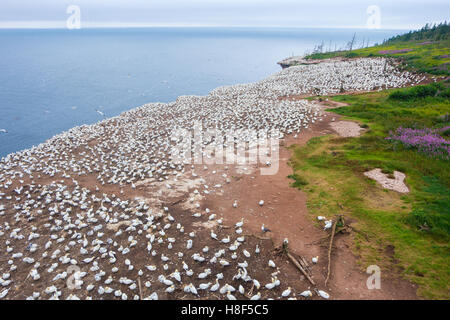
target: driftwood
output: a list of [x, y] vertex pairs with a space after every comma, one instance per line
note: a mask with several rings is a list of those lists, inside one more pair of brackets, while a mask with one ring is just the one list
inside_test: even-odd
[[357, 228], [356, 228], [353, 226], [349, 225], [348, 228], [353, 231], [360, 234], [364, 237], [366, 241], [369, 241], [369, 238], [367, 234]]
[[[308, 245], [313, 245], [320, 244], [318, 245], [329, 247], [329, 242], [331, 235], [331, 233], [326, 236], [319, 239], [311, 242], [312, 243], [308, 243]], [[353, 230], [347, 226], [346, 226], [342, 228], [336, 228], [335, 235], [334, 235], [335, 237], [339, 234], [349, 233], [349, 230]]]
[[249, 299], [251, 298], [253, 294], [253, 290], [255, 286], [253, 282], [251, 289], [247, 292], [245, 296]]
[[330, 239], [328, 251], [328, 263], [327, 276], [325, 282], [325, 286], [326, 286], [330, 276], [331, 270], [331, 254], [332, 250], [333, 242], [336, 232], [336, 228], [338, 223], [342, 224], [343, 227], [344, 225], [344, 220], [342, 216], [339, 216], [333, 225], [332, 230], [330, 237]]
[[[345, 221], [343, 216], [338, 216], [338, 224], [336, 228], [334, 236], [337, 236], [338, 234], [345, 233], [349, 233], [353, 231], [363, 234], [367, 239], [367, 235], [356, 229], [353, 226], [349, 225], [345, 225]], [[329, 247], [329, 240], [332, 234], [333, 233], [330, 233], [326, 235], [326, 236], [319, 239], [311, 242], [306, 245], [313, 245], [318, 244], [325, 245], [322, 243], [327, 242], [327, 247]]]
[[260, 240], [272, 240], [272, 238], [268, 237], [263, 237], [253, 234], [242, 234], [245, 236], [254, 237]]
[[143, 299], [142, 290], [140, 277], [138, 277], [138, 285], [139, 289], [140, 299], [141, 300]]
[[297, 267], [313, 286], [317, 286], [316, 285], [314, 281], [311, 277], [308, 271], [309, 271], [309, 266], [304, 258], [300, 256], [299, 260], [298, 260], [289, 252], [288, 247], [288, 243], [284, 242], [281, 248], [275, 248], [275, 251], [278, 251], [278, 253], [285, 254], [293, 264]]
[[180, 199], [172, 203], [171, 206], [174, 206], [180, 203], [185, 199], [183, 198], [181, 199]]
[[308, 263], [304, 257], [303, 256], [299, 256], [298, 259], [303, 268], [309, 272], [310, 272], [310, 267]]
[[312, 278], [311, 278], [307, 272], [293, 256], [289, 253], [287, 253], [288, 258], [289, 258], [294, 265], [300, 270], [312, 285], [314, 286], [316, 285]]

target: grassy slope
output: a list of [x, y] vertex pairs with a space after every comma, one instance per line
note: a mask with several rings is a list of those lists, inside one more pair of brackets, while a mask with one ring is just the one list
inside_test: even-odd
[[[420, 72], [424, 72], [437, 75], [448, 76], [450, 75], [449, 67], [450, 57], [445, 58], [441, 56], [450, 54], [449, 50], [450, 46], [450, 40], [443, 40], [435, 42], [431, 44], [420, 44], [426, 41], [422, 40], [420, 41], [403, 41], [371, 47], [353, 50], [352, 52], [344, 51], [311, 54], [305, 58], [310, 59], [319, 59], [330, 58], [339, 56], [344, 57], [370, 57], [377, 56], [401, 58], [406, 69]], [[391, 54], [381, 54], [378, 52], [385, 50], [398, 50], [401, 49], [412, 49], [412, 51], [403, 53]]]
[[[349, 106], [332, 110], [368, 126], [368, 131], [359, 138], [339, 138], [335, 136], [327, 136], [313, 139], [304, 147], [293, 147], [294, 154], [291, 160], [294, 171], [295, 186], [308, 193], [308, 208], [314, 216], [321, 214], [329, 217], [336, 213], [341, 213], [354, 222], [355, 229], [361, 231], [355, 233], [355, 252], [361, 257], [360, 262], [364, 267], [374, 263], [383, 268], [396, 268], [409, 279], [419, 285], [419, 294], [426, 298], [449, 298], [450, 268], [450, 252], [448, 242], [450, 238], [450, 167], [448, 161], [431, 159], [412, 150], [395, 149], [385, 138], [389, 131], [401, 126], [408, 127], [441, 127], [449, 124], [437, 117], [450, 112], [450, 104], [447, 97], [429, 97], [406, 101], [396, 101], [388, 98], [390, 90], [376, 93], [333, 97], [334, 100], [349, 103]], [[382, 168], [387, 174], [397, 170], [407, 174], [406, 182], [412, 192], [406, 195], [384, 190], [373, 181], [364, 176], [363, 172], [377, 167]], [[394, 255], [389, 248], [394, 247]]]

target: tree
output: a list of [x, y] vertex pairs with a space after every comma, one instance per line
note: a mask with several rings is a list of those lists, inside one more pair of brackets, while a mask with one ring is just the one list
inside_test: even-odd
[[355, 41], [356, 37], [356, 33], [354, 33], [352, 40], [348, 42], [348, 45], [349, 51], [352, 51]]

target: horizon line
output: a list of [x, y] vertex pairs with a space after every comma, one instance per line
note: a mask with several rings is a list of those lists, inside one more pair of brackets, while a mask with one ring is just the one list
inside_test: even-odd
[[[377, 28], [369, 28], [363, 25], [347, 26], [302, 26], [298, 25], [294, 26], [280, 25], [275, 24], [269, 25], [256, 25], [234, 24], [186, 24], [164, 23], [157, 23], [153, 24], [147, 23], [116, 23], [103, 23], [81, 22], [81, 29], [92, 29], [125, 28], [274, 28], [297, 29], [363, 29], [372, 31], [405, 30], [413, 30], [420, 29], [420, 27], [414, 26], [392, 26]], [[0, 21], [0, 29], [68, 29], [66, 26], [66, 21], [19, 21], [15, 22], [11, 21]]]

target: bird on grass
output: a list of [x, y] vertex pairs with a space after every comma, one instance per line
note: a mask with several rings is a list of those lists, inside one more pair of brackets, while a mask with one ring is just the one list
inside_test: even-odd
[[271, 232], [271, 230], [267, 228], [266, 228], [264, 224], [262, 224], [261, 229], [263, 233], [270, 232]]

